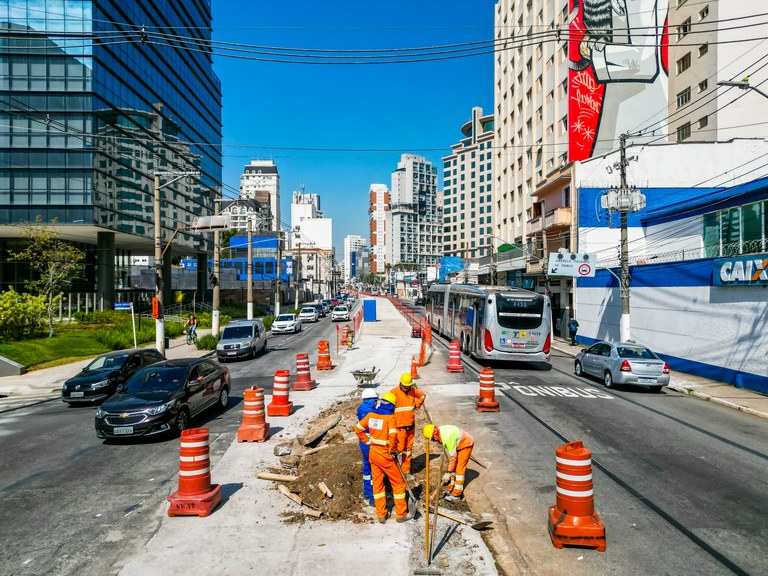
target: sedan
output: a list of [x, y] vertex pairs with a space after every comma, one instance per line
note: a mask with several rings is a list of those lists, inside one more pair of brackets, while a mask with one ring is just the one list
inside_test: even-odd
[[64, 382], [61, 391], [62, 401], [70, 405], [86, 403], [93, 403], [105, 400], [116, 392], [119, 386], [128, 381], [140, 368], [162, 361], [166, 358], [156, 349], [145, 349], [123, 350], [101, 355], [85, 366], [81, 372]]
[[215, 406], [221, 409], [227, 408], [231, 384], [229, 371], [213, 360], [202, 358], [185, 358], [164, 361], [139, 370], [117, 393], [102, 404], [95, 417], [96, 436], [103, 439], [119, 438], [131, 436], [149, 436], [166, 433], [178, 434], [188, 427], [190, 420], [208, 408]]
[[280, 314], [275, 320], [272, 325], [271, 330], [273, 334], [284, 333], [296, 333], [301, 331], [302, 327], [302, 320], [295, 314]]
[[415, 298], [415, 300], [414, 304], [417, 306], [422, 306], [426, 304], [426, 301], [424, 297], [420, 296], [419, 296]]
[[327, 312], [325, 306], [321, 303], [312, 304], [312, 306], [317, 310], [319, 318], [322, 318], [327, 316]]
[[332, 321], [340, 321], [344, 320], [349, 321], [350, 319], [350, 315], [349, 308], [344, 305], [338, 305], [333, 309], [331, 317]]
[[300, 309], [299, 317], [302, 322], [319, 322], [319, 315], [317, 309], [313, 306], [307, 306]]
[[635, 343], [623, 342], [609, 342], [603, 341], [579, 352], [575, 359], [575, 372], [577, 376], [588, 375], [601, 378], [606, 388], [612, 388], [615, 384], [647, 386], [652, 392], [659, 392], [663, 386], [668, 386], [670, 377], [668, 365], [647, 347]]

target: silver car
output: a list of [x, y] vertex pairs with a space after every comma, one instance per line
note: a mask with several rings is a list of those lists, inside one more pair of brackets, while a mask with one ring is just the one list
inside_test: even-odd
[[274, 321], [271, 328], [272, 334], [285, 333], [296, 333], [301, 331], [302, 327], [302, 320], [295, 314], [280, 314]]
[[597, 377], [602, 379], [605, 386], [611, 389], [615, 384], [622, 385], [635, 385], [646, 386], [653, 392], [659, 392], [662, 387], [669, 384], [669, 368], [667, 364], [648, 348], [639, 344], [627, 342], [613, 342], [601, 341], [579, 352], [575, 359], [575, 372], [577, 376], [588, 375]]

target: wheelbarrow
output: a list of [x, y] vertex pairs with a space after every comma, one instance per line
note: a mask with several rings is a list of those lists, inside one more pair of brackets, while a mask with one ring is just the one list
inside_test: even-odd
[[379, 371], [374, 367], [370, 370], [356, 370], [351, 372], [357, 382], [357, 386], [370, 386], [375, 379]]

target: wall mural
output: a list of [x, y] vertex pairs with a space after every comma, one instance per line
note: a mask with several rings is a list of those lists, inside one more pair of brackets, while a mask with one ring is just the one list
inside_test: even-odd
[[570, 69], [568, 86], [569, 160], [576, 161], [607, 153], [618, 147], [618, 139], [621, 134], [648, 127], [657, 137], [666, 134], [666, 125], [668, 98], [668, 31], [667, 26], [668, 0], [570, 0], [569, 35], [568, 53]]

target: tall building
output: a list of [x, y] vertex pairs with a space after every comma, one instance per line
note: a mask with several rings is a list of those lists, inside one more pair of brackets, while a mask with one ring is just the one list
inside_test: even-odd
[[388, 236], [387, 225], [387, 216], [390, 209], [390, 192], [387, 186], [383, 184], [371, 184], [369, 192], [369, 244], [370, 248], [369, 259], [370, 274], [383, 274], [385, 271]]
[[[197, 216], [210, 214], [221, 183], [221, 86], [212, 66], [212, 50], [184, 50], [179, 43], [151, 42], [155, 29], [178, 38], [191, 37], [203, 47], [211, 42], [211, 2], [180, 3], [163, 0], [129, 3], [118, 1], [21, 0], [0, 5], [0, 71], [0, 159], [0, 285], [2, 289], [12, 286], [20, 290], [29, 273], [23, 264], [9, 264], [6, 251], [18, 249], [17, 224], [40, 217], [47, 222], [55, 219], [62, 238], [73, 242], [86, 252], [85, 266], [72, 290], [96, 292], [100, 308], [112, 308], [116, 289], [133, 289], [123, 284], [132, 255], [153, 255], [155, 219], [160, 219], [164, 247], [177, 229], [192, 225]], [[170, 280], [170, 255], [204, 255], [211, 249], [209, 238], [187, 233], [176, 235], [164, 262]], [[154, 214], [155, 175], [160, 177], [161, 214]], [[177, 177], [177, 172], [200, 172], [197, 177]], [[170, 301], [171, 281], [164, 284], [166, 301]], [[198, 276], [198, 289], [203, 293], [205, 275]]]
[[301, 191], [295, 191], [292, 196], [289, 239], [291, 252], [297, 261], [300, 279], [304, 287], [313, 294], [331, 295], [333, 282], [333, 263], [334, 255], [332, 243], [333, 229], [333, 220], [329, 218], [324, 218], [321, 208], [320, 195], [305, 193]]
[[405, 265], [416, 271], [426, 274], [426, 267], [436, 264], [442, 253], [442, 211], [438, 205], [437, 184], [437, 170], [425, 157], [408, 154], [403, 154], [397, 168], [392, 174], [391, 202], [388, 217], [387, 262], [393, 265]]
[[357, 265], [357, 252], [359, 248], [367, 245], [366, 239], [360, 236], [354, 235], [349, 235], [344, 238], [344, 257], [342, 270], [344, 281], [349, 282], [351, 278], [358, 276]]
[[280, 191], [279, 174], [276, 164], [270, 160], [253, 160], [245, 167], [240, 180], [240, 199], [252, 199], [269, 206], [272, 217], [271, 230], [276, 231], [281, 230], [280, 225], [281, 220], [280, 207]]
[[494, 123], [493, 115], [483, 115], [482, 108], [474, 107], [471, 113], [471, 120], [462, 126], [461, 131], [464, 137], [461, 141], [451, 147], [452, 151], [450, 155], [443, 157], [444, 173], [443, 212], [443, 253], [447, 256], [458, 256], [464, 258], [474, 258], [491, 253], [494, 230], [492, 224], [493, 201], [492, 178]]

